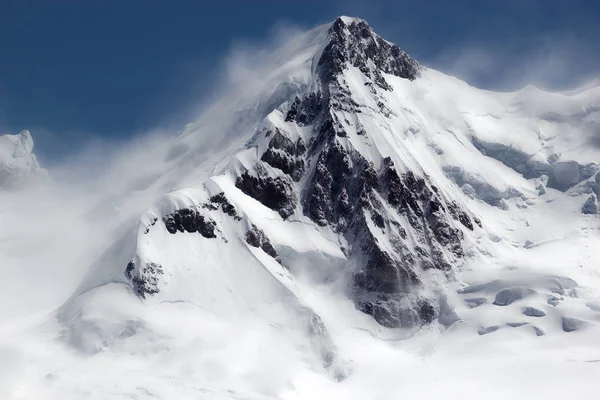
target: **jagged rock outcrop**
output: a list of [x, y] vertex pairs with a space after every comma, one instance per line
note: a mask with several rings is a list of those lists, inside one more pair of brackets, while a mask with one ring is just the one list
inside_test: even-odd
[[254, 225], [252, 225], [250, 229], [246, 232], [245, 238], [247, 243], [252, 246], [257, 248], [261, 248], [267, 254], [279, 261], [279, 257], [277, 252], [264, 233], [264, 232]]
[[134, 291], [141, 297], [144, 298], [148, 295], [152, 295], [160, 292], [159, 288], [160, 276], [164, 274], [163, 268], [159, 265], [154, 263], [146, 263], [138, 269], [136, 269], [136, 265], [134, 261], [128, 263], [125, 272], [125, 277], [132, 282]]
[[215, 238], [217, 237], [215, 232], [216, 224], [210, 217], [206, 216], [191, 208], [186, 208], [177, 210], [171, 214], [164, 216], [163, 221], [168, 232], [174, 234], [181, 232], [195, 233], [196, 231], [206, 238]]
[[330, 136], [328, 141], [321, 150], [315, 166], [312, 178], [309, 183], [306, 198], [304, 204], [304, 212], [319, 225], [331, 224], [338, 232], [345, 232], [349, 226], [356, 210], [370, 202], [370, 192], [378, 186], [375, 169], [357, 152], [349, 153], [334, 136]]
[[[302, 156], [306, 151], [306, 146], [300, 137], [295, 143], [290, 139], [282, 134], [280, 130], [276, 128], [272, 138], [269, 142], [268, 148], [262, 155], [261, 160], [273, 167], [279, 169], [286, 174], [292, 177], [295, 182], [299, 181], [303, 174], [305, 169], [305, 162]], [[269, 132], [266, 136], [270, 136]]]
[[220, 208], [223, 212], [236, 220], [241, 220], [241, 217], [237, 213], [235, 208], [229, 201], [225, 196], [224, 191], [217, 194], [212, 196], [211, 196], [208, 203], [203, 204], [203, 207], [214, 211]]
[[[408, 326], [431, 322], [437, 313], [430, 300], [422, 298], [418, 295], [421, 280], [419, 271], [434, 269], [449, 271], [454, 258], [460, 259], [465, 254], [461, 244], [463, 232], [450, 221], [454, 219], [470, 230], [474, 229], [471, 217], [455, 202], [444, 206], [437, 188], [409, 171], [401, 176], [397, 172], [391, 159], [385, 159], [378, 170], [354, 149], [347, 150], [338, 139], [339, 135], [330, 135], [322, 146], [308, 188], [304, 204], [304, 212], [319, 225], [329, 225], [358, 244], [349, 256], [364, 260], [354, 275], [357, 305], [361, 310], [371, 315], [381, 324], [389, 327]], [[375, 227], [383, 230], [387, 233], [392, 251], [383, 249], [379, 239], [372, 232], [367, 217], [371, 220]], [[420, 237], [420, 243], [413, 243], [407, 236], [404, 223], [413, 228]], [[383, 202], [398, 212], [402, 220], [390, 214]], [[410, 250], [415, 244], [417, 250]]]
[[285, 219], [294, 213], [296, 202], [296, 197], [290, 180], [280, 177], [273, 178], [268, 176], [262, 176], [259, 169], [256, 175], [251, 174], [247, 171], [242, 174], [236, 181], [236, 186], [246, 194], [256, 199], [266, 206], [276, 211]]

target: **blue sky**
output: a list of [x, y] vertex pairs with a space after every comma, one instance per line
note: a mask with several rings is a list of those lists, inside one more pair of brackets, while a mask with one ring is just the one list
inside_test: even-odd
[[358, 1], [192, 1], [114, 0], [90, 1], [0, 0], [0, 132], [15, 132], [29, 128], [37, 139], [36, 150], [43, 160], [54, 161], [89, 140], [125, 140], [133, 135], [158, 126], [176, 125], [184, 122], [193, 106], [210, 97], [224, 59], [233, 47], [249, 43], [257, 45], [268, 40], [275, 27], [291, 25], [306, 28], [330, 21], [340, 14], [366, 18], [379, 34], [398, 45], [426, 65], [460, 77], [475, 86], [498, 90], [515, 89], [527, 83], [554, 89], [571, 87], [599, 75], [600, 66], [600, 2], [593, 0], [533, 0], [511, 1], [458, 0], [402, 1], [380, 0]]

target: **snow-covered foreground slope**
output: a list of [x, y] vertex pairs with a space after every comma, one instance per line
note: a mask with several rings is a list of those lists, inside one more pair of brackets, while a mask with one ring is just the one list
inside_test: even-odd
[[[594, 383], [600, 375], [600, 255], [600, 229], [596, 199], [600, 191], [597, 159], [600, 154], [600, 86], [593, 85], [568, 93], [546, 93], [531, 87], [512, 93], [487, 92], [420, 65], [396, 46], [377, 36], [364, 21], [343, 17], [291, 40], [270, 56], [259, 82], [227, 95], [173, 139], [128, 148], [92, 186], [55, 193], [51, 187], [24, 193], [7, 193], [0, 212], [4, 228], [0, 245], [5, 297], [0, 328], [0, 361], [5, 377], [0, 383], [1, 398], [38, 398], [361, 399], [465, 397], [508, 398], [596, 398]], [[21, 297], [24, 304], [10, 305]]]

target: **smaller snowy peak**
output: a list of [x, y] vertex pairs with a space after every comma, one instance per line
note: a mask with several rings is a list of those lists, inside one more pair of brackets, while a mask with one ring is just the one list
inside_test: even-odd
[[0, 136], [0, 160], [4, 160], [8, 158], [15, 158], [22, 157], [27, 154], [31, 154], [33, 147], [33, 140], [31, 134], [28, 130], [23, 130], [22, 132], [16, 135], [12, 135], [8, 134]]
[[33, 153], [34, 142], [30, 132], [28, 130], [24, 130], [16, 135], [7, 134], [0, 136], [0, 189], [7, 188], [15, 188], [36, 180], [42, 179], [48, 174], [40, 167], [36, 157]]
[[323, 51], [318, 62], [322, 78], [327, 82], [337, 76], [350, 66], [357, 68], [366, 76], [370, 78], [380, 87], [387, 90], [392, 89], [383, 76], [384, 73], [415, 81], [420, 75], [421, 65], [396, 45], [385, 40], [375, 33], [365, 20], [343, 16], [338, 18], [330, 25], [328, 42]]
[[344, 23], [347, 24], [358, 23], [362, 22], [367, 23], [365, 20], [357, 17], [343, 16], [339, 16], [336, 20], [340, 20]]

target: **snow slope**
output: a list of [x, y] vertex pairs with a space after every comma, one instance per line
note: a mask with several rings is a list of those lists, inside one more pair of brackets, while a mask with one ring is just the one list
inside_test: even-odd
[[[376, 35], [363, 20], [344, 17], [298, 36], [270, 55], [257, 83], [226, 95], [172, 140], [128, 153], [98, 181], [107, 188], [95, 195], [86, 194], [83, 206], [67, 195], [69, 216], [82, 224], [58, 236], [77, 241], [68, 255], [50, 254], [57, 265], [77, 265], [64, 294], [18, 318], [13, 315], [2, 324], [0, 353], [8, 378], [0, 387], [3, 398], [154, 398], [259, 399], [440, 397], [535, 398], [595, 398], [594, 382], [600, 374], [600, 272], [596, 247], [600, 242], [596, 197], [600, 194], [599, 86], [593, 84], [572, 92], [548, 93], [529, 86], [513, 94], [484, 91], [437, 71], [425, 68], [397, 47]], [[36, 265], [35, 254], [27, 258], [15, 239], [3, 242], [3, 265], [18, 268], [20, 258]], [[10, 215], [19, 197], [3, 205], [3, 220], [19, 226], [21, 214]], [[38, 220], [61, 224], [44, 214]], [[29, 135], [22, 140], [30, 155]]]

